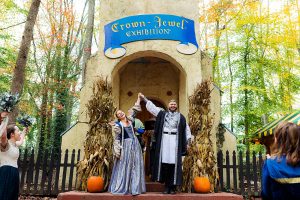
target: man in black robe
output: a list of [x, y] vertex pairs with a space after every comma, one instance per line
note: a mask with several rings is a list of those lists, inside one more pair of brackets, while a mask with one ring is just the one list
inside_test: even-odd
[[168, 105], [168, 111], [164, 111], [157, 107], [141, 93], [139, 93], [139, 98], [145, 101], [147, 110], [156, 117], [154, 132], [156, 141], [155, 154], [155, 158], [152, 175], [152, 180], [165, 183], [165, 189], [164, 194], [176, 194], [176, 186], [182, 185], [182, 156], [186, 155], [188, 146], [190, 144], [191, 136], [190, 128], [189, 127], [184, 116], [181, 113], [177, 112], [177, 104], [175, 100], [171, 100]]

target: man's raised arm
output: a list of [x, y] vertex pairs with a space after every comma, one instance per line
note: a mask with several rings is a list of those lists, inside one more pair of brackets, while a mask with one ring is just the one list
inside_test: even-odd
[[156, 106], [141, 93], [138, 94], [138, 95], [140, 99], [144, 101], [146, 104], [146, 108], [150, 113], [156, 117], [161, 110], [160, 108]]

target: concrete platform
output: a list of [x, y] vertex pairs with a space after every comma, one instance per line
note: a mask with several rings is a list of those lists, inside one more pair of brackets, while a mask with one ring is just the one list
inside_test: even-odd
[[230, 193], [211, 193], [207, 194], [187, 193], [180, 193], [173, 195], [165, 195], [160, 193], [150, 192], [148, 193], [135, 196], [129, 195], [113, 195], [109, 193], [88, 193], [84, 192], [70, 191], [72, 192], [60, 193], [58, 196], [58, 200], [242, 200], [243, 198], [242, 196]]

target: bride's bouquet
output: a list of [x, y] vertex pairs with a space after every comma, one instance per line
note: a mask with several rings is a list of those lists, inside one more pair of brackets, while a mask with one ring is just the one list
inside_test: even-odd
[[17, 122], [23, 126], [25, 127], [29, 127], [32, 126], [32, 125], [34, 122], [35, 121], [34, 118], [26, 114], [22, 115], [21, 117], [17, 118]]

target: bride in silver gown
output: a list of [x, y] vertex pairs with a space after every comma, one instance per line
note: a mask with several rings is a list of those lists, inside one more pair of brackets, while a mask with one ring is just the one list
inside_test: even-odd
[[132, 115], [127, 117], [123, 111], [119, 110], [115, 113], [118, 121], [113, 124], [113, 128], [115, 135], [115, 139], [113, 149], [114, 157], [115, 157], [111, 180], [109, 187], [109, 191], [113, 194], [117, 194], [121, 195], [126, 194], [138, 195], [146, 192], [144, 169], [143, 155], [140, 144], [137, 138], [134, 133], [134, 127], [132, 123], [137, 112], [141, 110], [140, 105], [140, 101], [139, 97], [135, 105], [132, 109], [134, 111]]

